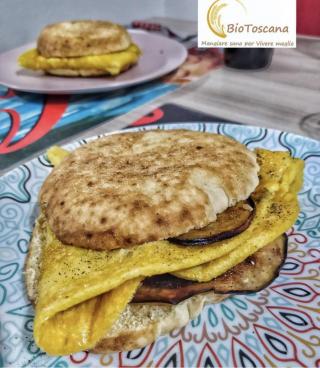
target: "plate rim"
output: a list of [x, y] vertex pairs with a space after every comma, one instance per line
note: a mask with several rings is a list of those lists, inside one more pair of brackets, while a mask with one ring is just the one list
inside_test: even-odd
[[[112, 91], [137, 85], [159, 78], [171, 72], [179, 67], [186, 59], [189, 54], [185, 45], [173, 39], [160, 34], [151, 33], [143, 30], [128, 28], [129, 35], [141, 35], [153, 38], [159, 38], [180, 48], [181, 54], [179, 58], [179, 64], [177, 61], [174, 67], [167, 68], [159, 74], [154, 72], [145, 78], [141, 78], [141, 80], [137, 81], [123, 83], [119, 85], [114, 85], [110, 87], [106, 86], [91, 87], [69, 88], [47, 90], [49, 89], [29, 88], [23, 88], [15, 83], [4, 83], [1, 79], [0, 82], [3, 86], [22, 92], [38, 94], [58, 95], [79, 94], [88, 94]], [[12, 49], [6, 51], [0, 54], [0, 59], [11, 53], [16, 52], [20, 53], [35, 46], [36, 41], [32, 41]], [[80, 79], [87, 79], [89, 78], [78, 77], [74, 77]], [[93, 84], [95, 79], [100, 77], [92, 78]], [[69, 78], [65, 77], [66, 81]]]

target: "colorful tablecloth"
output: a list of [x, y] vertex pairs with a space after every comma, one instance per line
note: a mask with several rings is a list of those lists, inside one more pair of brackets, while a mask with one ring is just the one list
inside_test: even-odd
[[128, 125], [130, 127], [152, 125], [165, 124], [169, 123], [176, 124], [195, 123], [215, 122], [220, 123], [243, 124], [235, 121], [226, 120], [220, 117], [198, 111], [180, 106], [175, 104], [164, 104], [155, 109], [149, 113], [145, 115]]

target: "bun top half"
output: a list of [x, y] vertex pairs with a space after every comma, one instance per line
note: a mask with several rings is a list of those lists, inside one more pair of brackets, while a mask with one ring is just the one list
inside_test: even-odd
[[58, 239], [64, 243], [88, 248], [108, 250], [127, 247], [177, 236], [195, 228], [200, 228], [215, 220], [217, 215], [236, 203], [249, 197], [259, 183], [258, 174], [259, 169], [254, 152], [249, 151], [245, 146], [227, 137], [221, 135], [181, 130], [162, 131], [156, 130], [111, 135], [92, 142], [77, 149], [64, 159], [61, 164], [52, 170], [42, 187], [40, 195], [40, 203], [50, 227]]
[[128, 48], [132, 42], [131, 38], [126, 29], [120, 25], [106, 21], [82, 20], [76, 20], [57, 23], [46, 26], [41, 32], [38, 39], [37, 45], [38, 53], [47, 58], [59, 57], [57, 58], [77, 57], [93, 55], [100, 55], [122, 51]]

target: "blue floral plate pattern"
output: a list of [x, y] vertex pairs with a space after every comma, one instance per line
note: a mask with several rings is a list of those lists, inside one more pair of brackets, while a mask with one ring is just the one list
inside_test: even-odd
[[[156, 126], [138, 129], [165, 129], [182, 128], [223, 134], [232, 137], [245, 144], [251, 149], [258, 147], [274, 150], [289, 150], [292, 156], [305, 159], [304, 185], [299, 195], [301, 211], [295, 225], [288, 231], [289, 241], [288, 257], [277, 279], [260, 293], [234, 296], [218, 304], [206, 306], [201, 314], [182, 329], [173, 331], [170, 335], [162, 337], [147, 347], [129, 352], [99, 355], [86, 352], [60, 357], [51, 357], [42, 352], [35, 344], [32, 335], [34, 310], [26, 296], [23, 274], [23, 268], [34, 221], [38, 213], [37, 198], [40, 187], [52, 167], [43, 155], [17, 168], [0, 178], [0, 367], [71, 367], [117, 366], [126, 367], [155, 366], [217, 367], [244, 366], [320, 366], [320, 152], [320, 142], [293, 134], [255, 127], [213, 123], [182, 123]], [[66, 149], [73, 149], [86, 142], [80, 141], [66, 145]]]

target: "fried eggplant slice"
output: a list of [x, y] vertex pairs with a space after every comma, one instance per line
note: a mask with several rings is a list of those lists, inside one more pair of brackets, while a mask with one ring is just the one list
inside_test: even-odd
[[248, 228], [254, 216], [255, 210], [255, 205], [253, 200], [249, 199], [245, 201], [242, 201], [218, 215], [216, 220], [205, 227], [200, 229], [194, 229], [178, 237], [170, 238], [169, 241], [180, 245], [205, 245], [233, 237], [234, 236], [239, 234]]
[[241, 293], [247, 293], [256, 292], [266, 287], [277, 277], [282, 266], [285, 261], [287, 253], [287, 236], [284, 234], [249, 257], [244, 261], [231, 269], [222, 275], [209, 282], [200, 283], [179, 278], [169, 274], [164, 274], [146, 278], [143, 283], [136, 292], [133, 302], [160, 302], [176, 304], [185, 299], [197, 294], [209, 291], [222, 294]]

